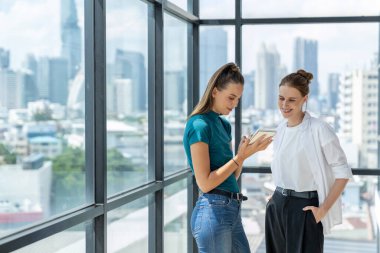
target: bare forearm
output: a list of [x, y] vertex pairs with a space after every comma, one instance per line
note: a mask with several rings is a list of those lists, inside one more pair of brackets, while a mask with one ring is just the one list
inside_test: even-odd
[[326, 214], [328, 211], [336, 201], [339, 197], [343, 191], [349, 179], [336, 179], [328, 195], [323, 203], [321, 204], [320, 209], [321, 207]]
[[202, 180], [198, 180], [198, 184], [203, 192], [208, 192], [215, 188], [227, 179], [232, 173], [237, 173], [235, 172], [239, 169], [236, 164], [233, 160], [231, 160], [218, 169], [210, 172], [208, 176]]

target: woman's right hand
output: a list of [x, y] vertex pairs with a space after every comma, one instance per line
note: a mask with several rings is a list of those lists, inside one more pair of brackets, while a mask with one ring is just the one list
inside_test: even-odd
[[265, 150], [269, 145], [272, 141], [272, 137], [271, 136], [267, 137], [264, 135], [259, 138], [253, 143], [249, 145], [249, 139], [245, 136], [244, 135], [239, 145], [239, 148], [237, 154], [240, 157], [244, 160], [253, 154], [259, 151]]

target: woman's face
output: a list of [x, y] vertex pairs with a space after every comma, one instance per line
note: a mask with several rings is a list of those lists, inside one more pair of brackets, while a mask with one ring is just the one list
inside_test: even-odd
[[242, 95], [244, 86], [242, 84], [238, 83], [232, 83], [232, 82], [228, 84], [227, 85], [226, 89], [222, 90], [218, 90], [216, 87], [212, 92], [213, 102], [212, 110], [218, 113], [223, 115], [227, 115], [237, 106], [240, 99]]
[[286, 84], [279, 87], [278, 106], [284, 118], [289, 119], [298, 119], [299, 117], [302, 113], [302, 107], [305, 102], [306, 102], [307, 98], [307, 96], [302, 96], [302, 95], [298, 89], [288, 86]]

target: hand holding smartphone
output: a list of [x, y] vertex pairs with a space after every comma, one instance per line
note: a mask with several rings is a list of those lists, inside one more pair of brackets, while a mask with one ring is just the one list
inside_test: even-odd
[[250, 135], [249, 140], [250, 138], [249, 144], [253, 144], [257, 139], [264, 135], [266, 135], [266, 137], [272, 137], [276, 134], [276, 130], [272, 129], [258, 129], [254, 134]]

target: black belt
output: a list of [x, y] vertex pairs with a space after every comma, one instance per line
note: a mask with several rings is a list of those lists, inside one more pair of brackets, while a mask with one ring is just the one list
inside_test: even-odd
[[285, 189], [277, 186], [275, 190], [284, 196], [287, 196], [301, 198], [307, 199], [318, 198], [318, 194], [317, 191], [311, 191], [301, 192], [297, 192], [293, 190], [289, 189]]
[[234, 199], [244, 201], [248, 199], [249, 198], [245, 196], [241, 193], [235, 193], [222, 190], [218, 189], [214, 189], [210, 191], [205, 194], [214, 194], [221, 195]]

